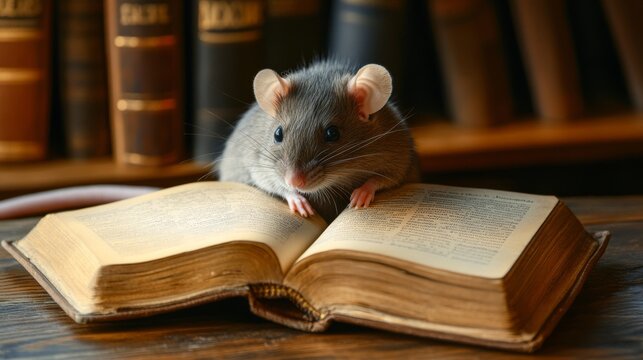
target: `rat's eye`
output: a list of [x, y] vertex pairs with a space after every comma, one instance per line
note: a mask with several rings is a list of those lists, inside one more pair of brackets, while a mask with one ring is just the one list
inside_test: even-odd
[[337, 141], [340, 137], [340, 133], [339, 129], [335, 126], [331, 125], [325, 129], [325, 140], [326, 142], [330, 142]]
[[275, 130], [274, 135], [275, 142], [280, 143], [283, 141], [283, 131], [282, 126], [280, 126]]

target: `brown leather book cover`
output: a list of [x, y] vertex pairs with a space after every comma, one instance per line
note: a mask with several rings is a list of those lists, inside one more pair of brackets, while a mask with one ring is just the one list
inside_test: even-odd
[[544, 121], [551, 122], [565, 121], [582, 115], [583, 109], [582, 93], [577, 68], [576, 56], [574, 50], [570, 28], [566, 15], [566, 3], [558, 0], [513, 0], [512, 5], [517, 32], [520, 38], [520, 43], [537, 110]]
[[87, 158], [105, 156], [110, 153], [110, 128], [108, 115], [107, 78], [104, 23], [104, 6], [102, 0], [58, 0], [57, 5], [57, 31], [58, 82], [57, 87], [60, 100], [60, 109], [65, 138], [67, 156], [71, 158]]
[[181, 51], [182, 47], [181, 26], [182, 2], [177, 0], [162, 0], [153, 2], [142, 0], [106, 0], [105, 7], [106, 36], [109, 68], [110, 104], [112, 129], [113, 149], [118, 163], [153, 166], [174, 163], [181, 159], [183, 152], [183, 144], [182, 83], [183, 75]]
[[592, 269], [607, 247], [610, 235], [607, 230], [592, 234], [598, 245], [581, 268], [573, 284], [537, 333], [532, 339], [519, 342], [509, 342], [488, 340], [451, 333], [389, 324], [385, 320], [377, 321], [350, 317], [321, 312], [313, 307], [305, 298], [294, 289], [278, 284], [250, 284], [243, 286], [216, 289], [182, 301], [154, 306], [143, 306], [135, 308], [119, 309], [117, 313], [105, 314], [81, 314], [68, 302], [30, 260], [14, 245], [14, 241], [2, 241], [2, 245], [38, 282], [70, 317], [79, 323], [102, 321], [113, 321], [164, 313], [230, 297], [247, 297], [253, 313], [268, 320], [296, 329], [312, 332], [325, 331], [333, 321], [348, 323], [402, 333], [444, 340], [524, 352], [532, 352], [538, 349], [553, 330], [576, 297]]
[[47, 144], [50, 116], [50, 63], [51, 41], [51, 1], [41, 0], [17, 0], [0, 2], [0, 63], [0, 161], [19, 161], [44, 159], [47, 154]]
[[468, 127], [481, 128], [509, 121], [512, 116], [512, 103], [507, 63], [498, 25], [496, 11], [491, 0], [429, 0], [429, 10], [448, 97], [450, 111], [457, 124]]

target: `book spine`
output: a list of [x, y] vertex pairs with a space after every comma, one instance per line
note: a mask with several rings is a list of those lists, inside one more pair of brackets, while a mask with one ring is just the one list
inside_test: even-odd
[[309, 62], [316, 56], [321, 56], [322, 20], [321, 14], [322, 10], [322, 0], [303, 1], [299, 0], [267, 0], [267, 19], [265, 29], [265, 46], [266, 66], [280, 73], [300, 67]]
[[284, 299], [288, 300], [300, 311], [299, 316], [306, 321], [312, 321], [312, 322], [321, 320], [325, 315], [309, 303], [299, 292], [287, 286], [273, 283], [258, 283], [249, 285], [251, 300], [270, 299]]
[[110, 151], [110, 137], [108, 111], [107, 90], [103, 1], [91, 0], [58, 0], [58, 48], [60, 107], [66, 142], [67, 155], [71, 158], [88, 158], [108, 155]]
[[512, 6], [523, 55], [538, 111], [544, 121], [554, 122], [563, 121], [582, 115], [583, 109], [582, 96], [573, 44], [569, 25], [566, 16], [565, 2], [557, 0], [513, 0]]
[[505, 56], [499, 32], [495, 11], [491, 0], [429, 0], [429, 9], [436, 38], [437, 47], [445, 82], [450, 111], [457, 124], [467, 127], [485, 127], [510, 120], [512, 116], [512, 104]]
[[643, 43], [641, 39], [643, 32], [643, 2], [639, 0], [603, 0], [602, 3], [605, 9], [610, 27], [614, 36], [626, 76], [627, 82], [632, 100], [635, 106], [638, 111], [643, 111]]
[[569, 0], [567, 8], [567, 12], [578, 65], [578, 70], [586, 113], [615, 113], [622, 112], [629, 107], [629, 98], [627, 86], [619, 60], [615, 44], [612, 38], [604, 9], [599, 0]]
[[195, 134], [193, 152], [194, 160], [201, 163], [208, 163], [216, 159], [222, 152], [226, 140], [240, 116], [254, 100], [252, 88], [253, 78], [263, 65], [262, 46], [266, 4], [264, 0], [243, 0], [236, 1], [214, 0], [194, 0], [192, 10], [195, 15], [192, 27], [193, 51], [193, 64], [194, 130]]
[[50, 116], [50, 98], [51, 6], [51, 0], [16, 0], [14, 1], [0, 1], [0, 161], [20, 161], [44, 159], [47, 155], [48, 135]]
[[400, 80], [402, 57], [404, 46], [404, 35], [406, 0], [335, 0], [332, 7], [329, 52], [333, 57], [343, 60], [349, 60], [354, 66], [362, 66], [372, 62], [385, 66], [393, 76], [394, 88], [400, 88]]
[[118, 163], [140, 165], [158, 166], [177, 162], [182, 156], [183, 138], [182, 107], [181, 22], [181, 2], [177, 0], [106, 0], [106, 35], [109, 69], [110, 106], [113, 150]]

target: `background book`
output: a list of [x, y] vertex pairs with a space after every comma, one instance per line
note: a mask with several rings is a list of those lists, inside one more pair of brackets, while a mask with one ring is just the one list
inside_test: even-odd
[[581, 116], [583, 110], [583, 102], [576, 61], [570, 28], [566, 14], [566, 3], [556, 0], [516, 0], [511, 3], [517, 30], [524, 59], [538, 114], [543, 121], [564, 121]]
[[496, 14], [493, 4], [490, 0], [431, 0], [429, 4], [439, 57], [447, 91], [450, 111], [455, 122], [463, 127], [479, 128], [509, 121], [512, 116], [512, 110], [509, 77]]
[[194, 160], [201, 163], [209, 163], [218, 157], [223, 150], [224, 143], [240, 116], [254, 100], [252, 89], [252, 81], [255, 75], [263, 67], [263, 27], [265, 19], [265, 0], [224, 1], [220, 0], [195, 0], [190, 3], [192, 15], [189, 33], [192, 45], [192, 103], [194, 108], [193, 121], [188, 132], [195, 135], [193, 153]]
[[534, 112], [534, 108], [532, 92], [530, 88], [526, 69], [525, 60], [521, 52], [516, 26], [514, 21], [510, 1], [494, 0], [493, 3], [501, 38], [503, 51], [505, 54], [507, 70], [504, 70], [508, 73], [513, 111], [512, 112], [513, 116], [510, 123], [515, 123], [523, 121], [526, 117], [533, 116]]
[[267, 0], [267, 14], [265, 26], [265, 37], [264, 46], [265, 66], [276, 71], [281, 74], [301, 67], [315, 58], [323, 57], [325, 53], [325, 42], [329, 5], [329, 0], [310, 0], [306, 1], [294, 0]]
[[[402, 55], [405, 44], [405, 30], [406, 0], [393, 0], [389, 1], [375, 0], [334, 0], [331, 9], [329, 51], [330, 56], [340, 59], [348, 60], [358, 67], [371, 63], [377, 63], [387, 68], [391, 74], [402, 74]], [[393, 89], [399, 89], [402, 82], [400, 76], [393, 76]], [[397, 97], [395, 90], [393, 97]]]
[[631, 106], [625, 78], [607, 20], [606, 15], [600, 0], [573, 0], [566, 2], [567, 13], [572, 36], [572, 41], [577, 60], [581, 89], [585, 107], [585, 114], [610, 113], [625, 111]]
[[181, 16], [182, 2], [178, 0], [166, 0], [155, 2], [139, 0], [106, 0], [106, 20], [110, 85], [110, 107], [113, 136], [113, 148], [117, 162], [123, 164], [148, 165], [153, 166], [174, 163], [182, 158], [184, 137], [182, 103], [183, 99], [182, 86], [183, 77]]
[[399, 73], [391, 76], [402, 78], [401, 86], [392, 90], [398, 94], [399, 104], [404, 114], [409, 114], [412, 125], [420, 124], [425, 119], [418, 119], [418, 115], [440, 118], [446, 118], [446, 107], [443, 80], [439, 65], [434, 34], [432, 28], [428, 10], [428, 1], [411, 1], [407, 4], [404, 16], [405, 22], [402, 35], [405, 40], [402, 55], [402, 65]]
[[105, 38], [104, 25], [104, 1], [88, 0], [61, 0], [57, 2], [56, 23], [58, 73], [56, 74], [57, 84], [56, 98], [59, 102], [59, 113], [64, 130], [67, 156], [71, 158], [86, 158], [107, 156], [110, 152], [110, 131], [108, 111]]
[[643, 43], [641, 40], [641, 34], [643, 34], [643, 24], [641, 20], [643, 16], [643, 2], [634, 0], [603, 0], [603, 4], [621, 60], [626, 76], [631, 98], [634, 105], [638, 111], [643, 111]]
[[51, 17], [51, 1], [33, 0], [1, 1], [0, 3], [0, 161], [42, 160], [47, 156], [48, 135], [50, 116], [50, 89]]

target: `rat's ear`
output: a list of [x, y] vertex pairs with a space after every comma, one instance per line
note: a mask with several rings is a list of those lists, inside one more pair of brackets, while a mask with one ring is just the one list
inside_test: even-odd
[[285, 96], [288, 92], [290, 85], [288, 81], [280, 76], [274, 71], [270, 69], [263, 69], [257, 73], [254, 79], [253, 86], [254, 94], [257, 102], [262, 109], [271, 116], [275, 117], [277, 109], [278, 101], [281, 97]]
[[375, 64], [369, 64], [362, 67], [348, 82], [348, 92], [356, 99], [359, 106], [359, 112], [361, 120], [367, 120], [369, 115], [379, 111], [387, 103], [392, 91], [392, 80], [390, 74], [383, 66]]

